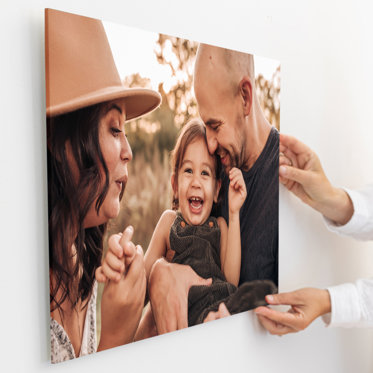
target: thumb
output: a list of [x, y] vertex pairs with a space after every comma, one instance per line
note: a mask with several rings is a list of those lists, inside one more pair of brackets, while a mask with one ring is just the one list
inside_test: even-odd
[[220, 303], [218, 310], [220, 318], [226, 317], [231, 315], [230, 314], [230, 313], [227, 308], [224, 302]]
[[123, 247], [126, 242], [131, 241], [134, 231], [133, 227], [132, 226], [128, 226], [123, 232], [123, 233], [119, 241], [119, 244]]
[[281, 165], [279, 168], [279, 172], [280, 176], [296, 182], [302, 185], [306, 183], [308, 176], [308, 171], [306, 171], [299, 169], [298, 168], [289, 166]]
[[298, 300], [294, 292], [290, 292], [288, 293], [283, 293], [266, 295], [265, 299], [269, 305], [294, 305], [298, 304]]
[[197, 282], [195, 285], [200, 286], [210, 286], [212, 283], [212, 278], [205, 279], [199, 276], [198, 275]]
[[102, 266], [101, 266], [97, 268], [95, 272], [95, 277], [97, 282], [101, 283], [105, 283], [107, 279], [103, 271]]

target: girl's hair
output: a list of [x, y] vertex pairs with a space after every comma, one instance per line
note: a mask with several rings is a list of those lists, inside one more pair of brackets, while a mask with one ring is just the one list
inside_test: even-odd
[[[197, 139], [203, 139], [207, 147], [206, 129], [204, 124], [202, 120], [198, 118], [194, 118], [189, 121], [182, 129], [175, 146], [171, 154], [171, 165], [172, 173], [177, 181], [178, 173], [182, 164], [187, 147], [190, 144]], [[221, 174], [221, 163], [216, 154], [213, 154], [214, 160], [215, 168], [213, 176], [217, 179], [219, 179]], [[174, 193], [173, 192], [172, 209], [176, 211], [179, 207], [179, 202]]]
[[[50, 287], [50, 299], [51, 311], [61, 308], [61, 304], [68, 298], [75, 307], [79, 299], [83, 302], [90, 297], [94, 281], [96, 268], [100, 265], [103, 247], [103, 236], [107, 224], [84, 229], [83, 222], [91, 205], [96, 201], [95, 209], [98, 213], [107, 194], [109, 182], [109, 174], [99, 144], [99, 123], [102, 104], [98, 104], [69, 113], [47, 119], [47, 133], [48, 149], [47, 153], [48, 171], [48, 196]], [[67, 141], [71, 147], [71, 151], [79, 173], [74, 176], [67, 158], [66, 147]], [[102, 169], [105, 176], [102, 179]], [[61, 289], [61, 295], [56, 295]]]

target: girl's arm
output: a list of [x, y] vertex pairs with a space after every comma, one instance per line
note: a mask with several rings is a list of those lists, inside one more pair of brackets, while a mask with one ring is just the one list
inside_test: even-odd
[[218, 218], [218, 223], [221, 230], [221, 267], [227, 281], [237, 286], [240, 278], [241, 262], [241, 248], [240, 225], [240, 220], [239, 215], [240, 209], [246, 198], [247, 193], [241, 170], [232, 167], [229, 174], [230, 182], [228, 199], [229, 197], [229, 228], [223, 218]]
[[156, 260], [164, 256], [165, 256], [168, 244], [168, 241], [171, 227], [174, 221], [176, 216], [176, 212], [171, 210], [166, 210], [160, 218], [154, 231], [148, 248], [145, 255], [145, 265], [146, 277], [148, 281], [150, 273], [152, 267]]
[[[144, 258], [147, 283], [148, 283], [151, 270], [154, 263], [160, 258], [166, 255], [170, 230], [176, 216], [175, 212], [171, 210], [166, 210], [160, 218], [154, 231], [148, 248]], [[152, 311], [151, 306], [149, 302], [141, 319], [134, 338], [136, 341], [154, 336], [158, 334]]]
[[241, 260], [241, 250], [240, 227], [239, 217], [232, 219], [230, 214], [230, 220], [229, 229], [226, 223], [224, 218], [220, 217], [218, 218], [218, 222], [221, 232], [221, 249], [220, 253], [221, 263], [221, 268], [228, 282], [232, 283], [233, 285], [238, 286], [240, 276]]

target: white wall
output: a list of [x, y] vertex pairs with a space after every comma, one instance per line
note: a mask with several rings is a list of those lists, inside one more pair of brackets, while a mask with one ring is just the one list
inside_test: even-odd
[[[99, 372], [115, 369], [128, 372], [157, 371], [167, 372], [232, 371], [372, 372], [373, 368], [373, 330], [328, 330], [319, 320], [301, 334], [277, 337], [262, 332], [251, 312], [183, 331], [141, 342], [52, 367], [48, 364], [48, 306], [46, 167], [44, 116], [45, 104], [44, 81], [44, 7], [50, 7], [160, 32], [233, 48], [280, 60], [282, 64], [281, 130], [297, 136], [317, 150], [332, 181], [339, 185], [357, 187], [372, 180], [373, 138], [371, 107], [373, 79], [372, 27], [368, 2], [356, 4], [345, 1], [227, 1], [123, 1], [107, 0], [93, 4], [88, 0], [82, 1], [3, 0], [1, 4], [1, 48], [0, 71], [2, 120], [0, 134], [1, 184], [0, 193], [2, 265], [0, 271], [1, 312], [0, 347], [0, 365], [2, 371], [18, 372], [61, 371], [79, 372], [83, 369]], [[359, 243], [334, 236], [326, 231], [319, 216], [282, 190], [280, 212], [280, 289], [287, 290], [302, 286], [325, 286], [373, 274], [373, 252], [371, 243]]]

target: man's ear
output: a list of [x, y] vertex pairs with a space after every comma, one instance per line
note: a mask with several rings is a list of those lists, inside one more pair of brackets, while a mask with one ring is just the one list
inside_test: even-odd
[[218, 198], [222, 182], [221, 179], [218, 179], [216, 182], [216, 184], [214, 196], [213, 200], [216, 204], [218, 202]]
[[253, 98], [252, 85], [250, 80], [249, 77], [244, 77], [240, 82], [239, 86], [240, 90], [240, 92], [243, 102], [244, 115], [246, 116], [250, 114], [251, 112], [252, 105], [253, 101]]
[[171, 178], [171, 183], [173, 191], [174, 197], [175, 198], [177, 199], [178, 198], [177, 189], [178, 189], [177, 182], [177, 178], [175, 174], [176, 173], [172, 173]]

